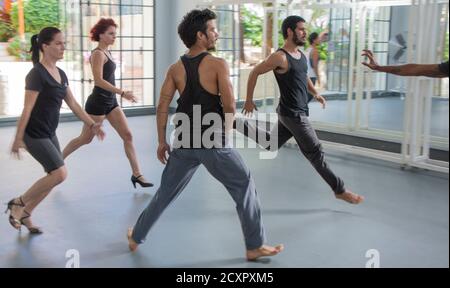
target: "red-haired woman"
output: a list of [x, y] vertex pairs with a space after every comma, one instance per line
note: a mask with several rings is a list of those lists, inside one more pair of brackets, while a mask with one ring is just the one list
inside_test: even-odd
[[[135, 188], [137, 183], [143, 187], [151, 187], [154, 185], [148, 182], [143, 176], [140, 170], [136, 155], [131, 132], [128, 126], [126, 117], [118, 103], [116, 98], [116, 94], [132, 102], [137, 102], [132, 91], [124, 91], [116, 87], [115, 82], [115, 75], [116, 65], [108, 48], [115, 43], [117, 25], [113, 19], [106, 19], [102, 18], [91, 30], [91, 40], [99, 43], [97, 48], [93, 50], [90, 60], [94, 78], [95, 86], [93, 92], [89, 97], [85, 105], [85, 109], [95, 122], [101, 122], [105, 119], [107, 119], [123, 140], [126, 154], [129, 160], [132, 170], [132, 174], [131, 181]], [[65, 160], [69, 155], [82, 146], [90, 143], [93, 139], [94, 135], [87, 126], [84, 126], [81, 135], [71, 141], [62, 152]]]

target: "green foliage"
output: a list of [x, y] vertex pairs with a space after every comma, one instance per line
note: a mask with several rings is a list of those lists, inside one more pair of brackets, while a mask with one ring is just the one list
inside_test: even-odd
[[[251, 46], [261, 47], [263, 42], [263, 19], [254, 12], [248, 9], [244, 6], [242, 6], [241, 11], [241, 19], [244, 29], [244, 39], [251, 39]], [[315, 23], [315, 19], [317, 19], [328, 12], [324, 9], [316, 9], [313, 15], [311, 23], [307, 23], [307, 29], [310, 33], [315, 32], [319, 33], [323, 32], [326, 28], [321, 27], [317, 27], [312, 23]], [[326, 61], [328, 58], [328, 43], [323, 43], [319, 46], [320, 60]], [[278, 36], [278, 46], [280, 47], [284, 45], [284, 41], [283, 36], [280, 28], [280, 32]], [[281, 27], [283, 19], [279, 19], [278, 27]], [[309, 45], [307, 43], [306, 49]]]
[[[330, 12], [326, 9], [317, 8], [319, 9], [313, 9], [313, 14], [309, 23], [306, 23], [306, 27], [308, 32], [308, 36], [311, 33], [315, 32], [319, 34], [319, 35], [329, 28], [325, 27], [324, 28], [324, 23], [317, 21], [323, 17], [323, 16], [328, 14]], [[328, 57], [328, 43], [326, 42], [322, 42], [318, 47], [320, 60], [327, 61]], [[305, 48], [309, 47], [309, 42], [308, 42]]]
[[241, 12], [242, 22], [244, 30], [244, 39], [251, 39], [251, 45], [261, 47], [263, 39], [263, 19], [261, 18], [255, 13], [247, 9], [246, 7], [242, 6]]
[[0, 42], [6, 42], [15, 35], [15, 31], [10, 22], [0, 20]]
[[444, 44], [445, 48], [444, 53], [444, 60], [449, 60], [449, 34], [447, 31], [446, 36], [445, 42]]
[[1, 6], [0, 8], [0, 42], [6, 42], [15, 35], [15, 31], [11, 24], [11, 22], [10, 15], [3, 10]]
[[328, 43], [321, 43], [323, 44], [319, 45], [318, 49], [319, 49], [320, 60], [327, 61], [328, 59]]
[[22, 44], [19, 35], [16, 35], [11, 41], [8, 48], [7, 49], [10, 55], [14, 56], [20, 59], [24, 56], [26, 60], [31, 60], [31, 54], [27, 52], [29, 51], [31, 46], [30, 41], [32, 34], [30, 33], [26, 33], [25, 36], [25, 43]]
[[[35, 34], [39, 33], [42, 28], [50, 26], [56, 27], [60, 27], [60, 21], [59, 0], [25, 0], [24, 3], [25, 32]], [[14, 3], [11, 13], [12, 23], [13, 27], [18, 31], [18, 8], [17, 3]]]
[[279, 31], [278, 38], [278, 47], [282, 47], [284, 44], [284, 37], [282, 33], [282, 24], [283, 20], [281, 19], [279, 19], [278, 22]]
[[[38, 34], [43, 28], [51, 26], [54, 27], [61, 27], [60, 22], [60, 17], [59, 0], [25, 0], [24, 3], [25, 32], [25, 43], [21, 44], [19, 36], [15, 36], [9, 45], [8, 50], [10, 54], [19, 58], [25, 57], [27, 60], [31, 60], [31, 56], [28, 52], [30, 48], [30, 39], [33, 34]], [[12, 4], [11, 19], [12, 26], [17, 32], [19, 27], [18, 20], [18, 8], [17, 2]]]

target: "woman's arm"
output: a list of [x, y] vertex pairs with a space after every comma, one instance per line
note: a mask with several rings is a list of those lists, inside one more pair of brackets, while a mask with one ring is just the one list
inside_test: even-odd
[[75, 99], [69, 87], [68, 86], [66, 96], [64, 99], [68, 106], [79, 119], [84, 122], [99, 139], [102, 140], [104, 139], [105, 135], [104, 131], [101, 128], [101, 123], [97, 123], [93, 120], [89, 116], [82, 108]]
[[320, 87], [321, 80], [320, 82], [320, 79], [319, 69], [319, 64], [320, 56], [317, 48], [315, 48], [312, 50], [312, 54], [313, 68], [315, 72], [317, 78], [317, 82]]
[[19, 148], [24, 148], [23, 140], [25, 132], [26, 127], [28, 124], [32, 111], [34, 107], [39, 94], [39, 91], [34, 91], [26, 90], [25, 93], [24, 107], [21, 116], [18, 121], [15, 139], [12, 146], [11, 151], [12, 154], [17, 156], [20, 160]]
[[93, 74], [95, 86], [97, 86], [103, 89], [113, 93], [121, 95], [124, 91], [118, 88], [111, 84], [107, 81], [103, 79], [103, 67], [107, 59], [106, 55], [101, 51], [100, 50], [96, 50], [92, 53], [91, 58], [91, 66]]
[[126, 99], [134, 103], [137, 102], [136, 99], [131, 91], [124, 91], [116, 87], [107, 81], [103, 79], [103, 67], [106, 61], [108, 60], [106, 55], [100, 50], [95, 50], [91, 56], [91, 64], [94, 80], [95, 86], [99, 87], [110, 92], [120, 95]]

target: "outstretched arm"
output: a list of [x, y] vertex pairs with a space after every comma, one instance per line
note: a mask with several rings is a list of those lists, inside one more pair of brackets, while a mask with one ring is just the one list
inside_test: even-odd
[[361, 63], [373, 70], [402, 76], [422, 76], [436, 78], [441, 78], [448, 77], [448, 75], [440, 70], [438, 64], [409, 64], [394, 66], [380, 66], [377, 62], [374, 56], [372, 51], [368, 50], [363, 50], [362, 56], [366, 56], [370, 61]]
[[266, 73], [277, 69], [281, 67], [283, 63], [283, 56], [279, 53], [274, 53], [261, 63], [256, 66], [251, 72], [248, 79], [247, 88], [247, 93], [246, 102], [243, 110], [244, 114], [251, 114], [255, 110], [257, 110], [255, 105], [253, 101], [255, 87], [256, 87], [258, 77]]

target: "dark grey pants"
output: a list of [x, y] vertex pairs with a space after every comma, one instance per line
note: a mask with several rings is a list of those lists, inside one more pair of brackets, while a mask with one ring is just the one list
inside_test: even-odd
[[[270, 132], [260, 127], [255, 123], [237, 117], [235, 126], [237, 131], [252, 139], [259, 144], [265, 149], [271, 151], [275, 151], [282, 147], [290, 138], [294, 137], [302, 153], [310, 162], [321, 176], [336, 194], [341, 194], [345, 192], [344, 182], [332, 172], [324, 158], [324, 153], [319, 139], [307, 116], [291, 117], [279, 116], [278, 122]], [[274, 135], [277, 139], [273, 140]]]
[[132, 237], [135, 242], [139, 244], [143, 243], [149, 231], [170, 203], [176, 199], [189, 182], [200, 165], [203, 164], [212, 175], [225, 186], [236, 204], [236, 207], [243, 231], [246, 247], [249, 250], [260, 248], [265, 243], [265, 235], [261, 217], [260, 206], [254, 182], [249, 170], [243, 161], [240, 155], [235, 150], [226, 148], [222, 149], [176, 149], [172, 151], [165, 169], [162, 175], [161, 186], [146, 209], [141, 214], [135, 226]]

